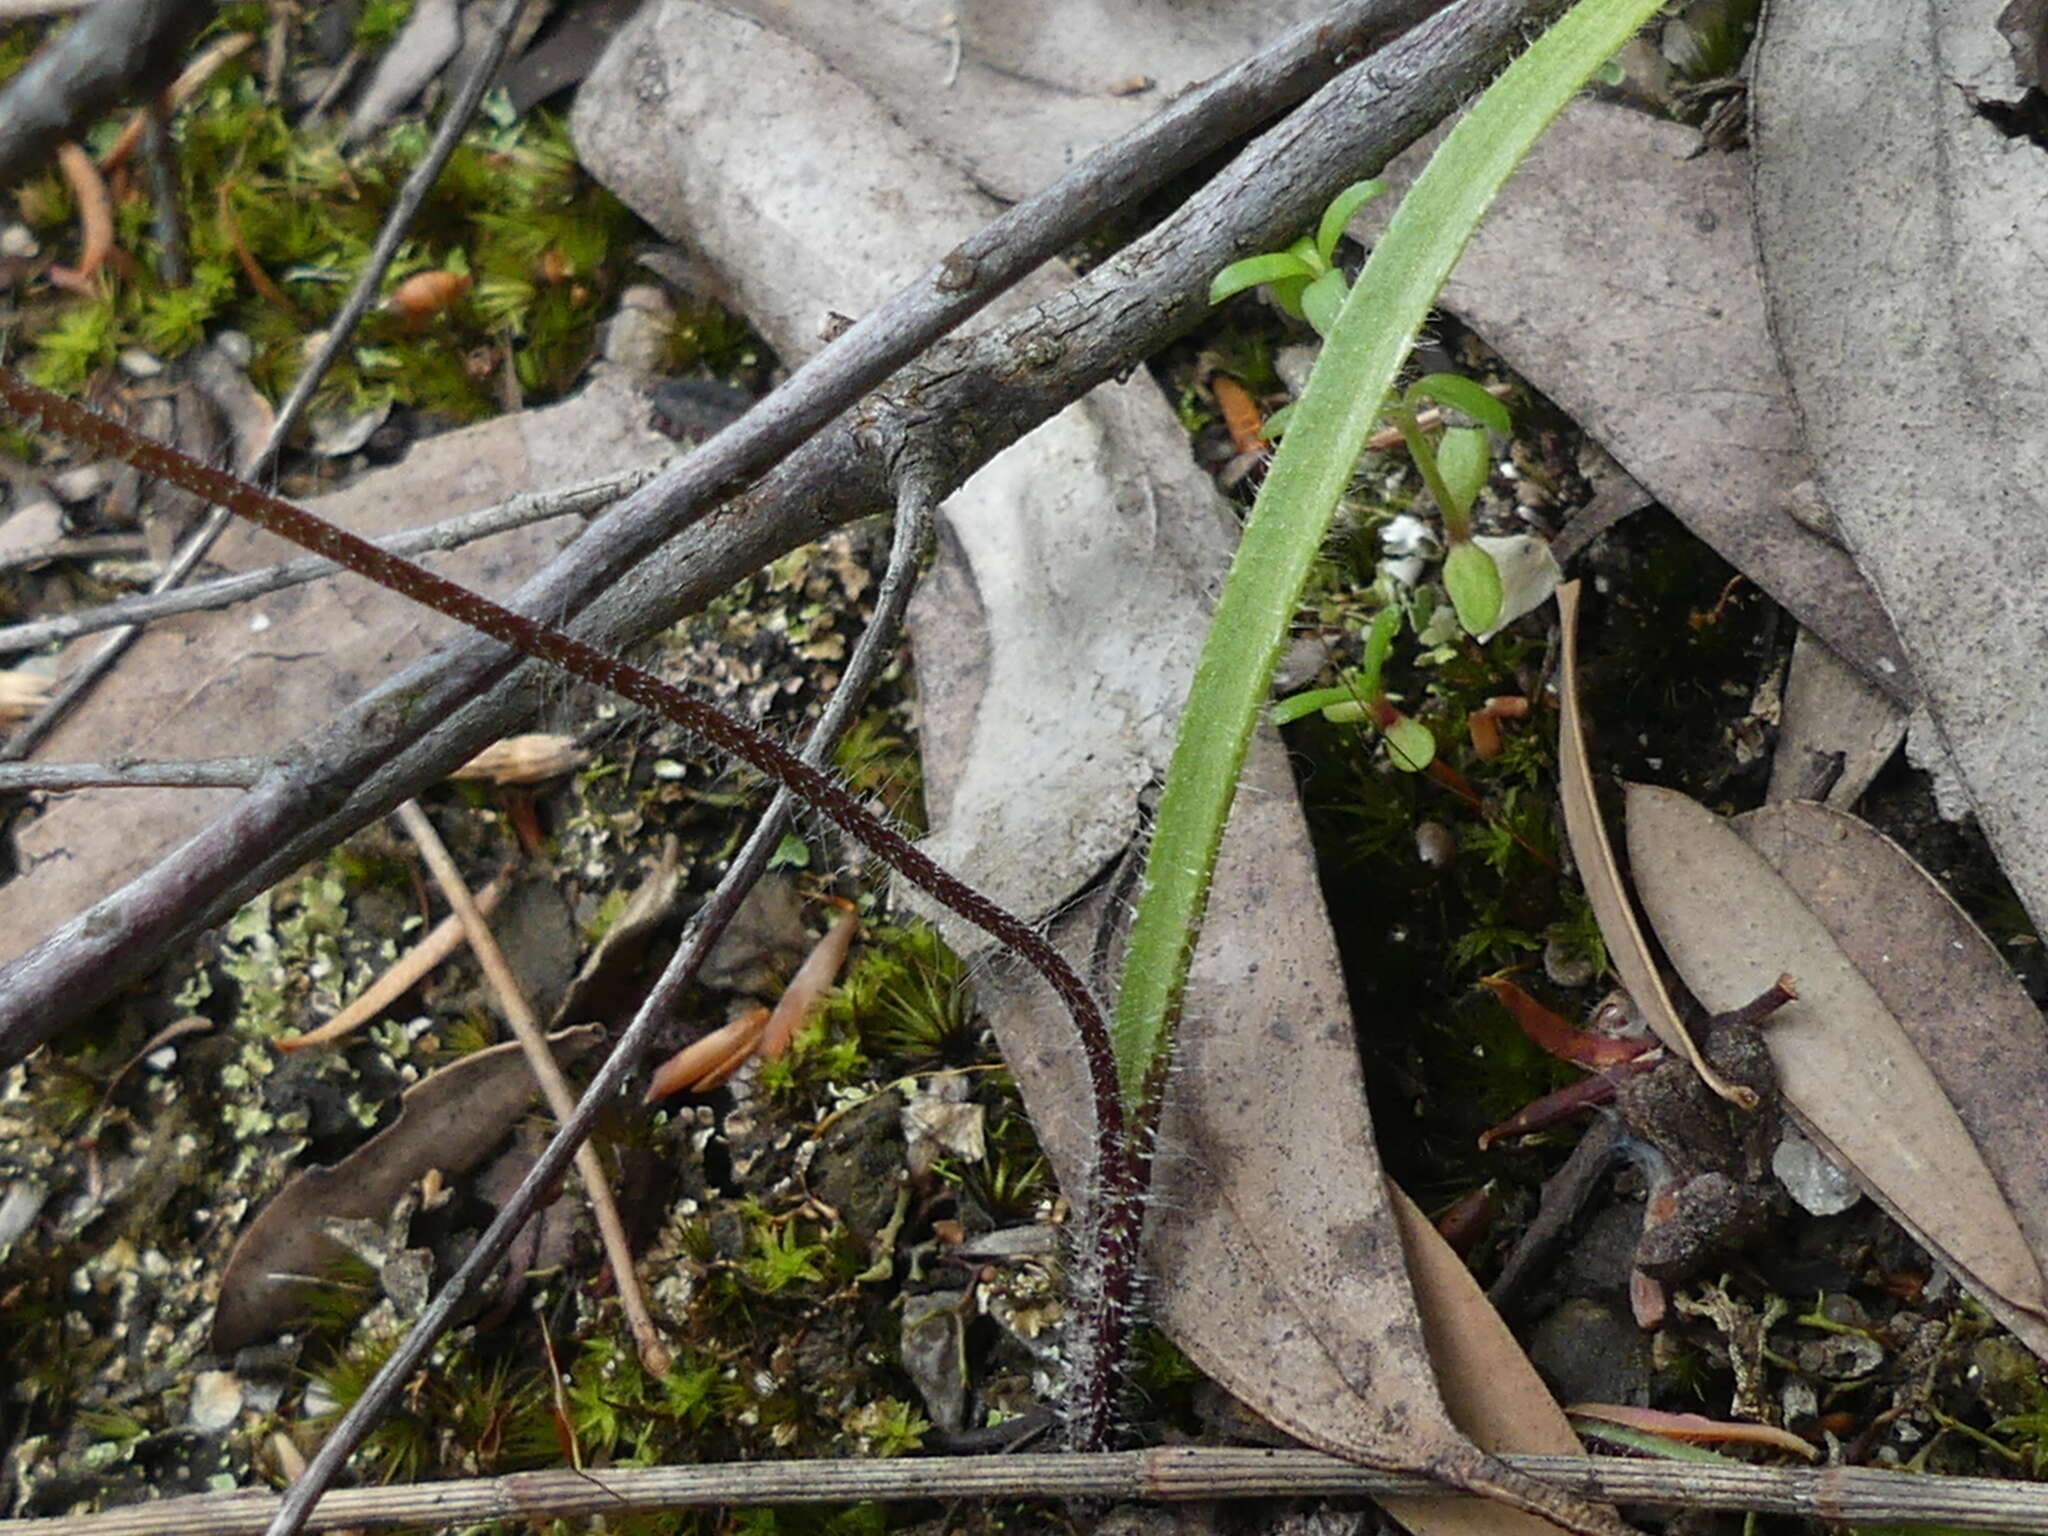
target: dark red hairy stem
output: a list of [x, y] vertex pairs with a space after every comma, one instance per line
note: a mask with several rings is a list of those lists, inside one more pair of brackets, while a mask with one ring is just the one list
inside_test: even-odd
[[246, 482], [148, 438], [88, 408], [43, 390], [0, 367], [0, 399], [32, 428], [41, 426], [101, 454], [116, 457], [221, 506], [299, 545], [530, 656], [543, 659], [672, 719], [716, 748], [758, 769], [859, 841], [912, 884], [1022, 958], [1047, 981], [1070, 1013], [1084, 1049], [1094, 1098], [1105, 1181], [1113, 1187], [1129, 1169], [1123, 1109], [1107, 1027], [1095, 1000], [1081, 979], [1043, 935], [976, 889], [948, 872], [880, 819], [831, 776], [806, 764], [774, 738], [653, 675], [541, 622], [525, 617]]

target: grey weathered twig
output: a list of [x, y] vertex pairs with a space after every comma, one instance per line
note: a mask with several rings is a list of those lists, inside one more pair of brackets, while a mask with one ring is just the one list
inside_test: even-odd
[[[501, 1477], [335, 1491], [321, 1501], [306, 1530], [460, 1527], [495, 1521], [566, 1520], [720, 1506], [823, 1505], [879, 1501], [1040, 1498], [1161, 1501], [1327, 1497], [1450, 1498], [1452, 1492], [1417, 1475], [1366, 1468], [1310, 1451], [1179, 1447], [1098, 1455], [1065, 1454], [780, 1462], [523, 1472]], [[2038, 1484], [1840, 1466], [1815, 1469], [1591, 1457], [1507, 1455], [1507, 1465], [1592, 1500], [1665, 1509], [1742, 1510], [1850, 1524], [2048, 1533], [2048, 1492]], [[90, 1515], [0, 1522], [0, 1536], [258, 1536], [279, 1507], [279, 1496], [264, 1489], [172, 1499]]]
[[[148, 593], [0, 628], [0, 652], [36, 649], [108, 628], [141, 624], [177, 614], [225, 607], [339, 572], [336, 563], [318, 556], [303, 556], [248, 572], [159, 593]], [[381, 549], [405, 555], [452, 550], [479, 539], [557, 517], [594, 513], [651, 481], [659, 471], [654, 467], [640, 467], [567, 487], [517, 495], [493, 505], [375, 541]]]
[[257, 757], [155, 761], [62, 762], [0, 763], [0, 793], [32, 791], [69, 791], [93, 787], [245, 788], [259, 779], [271, 762]]
[[[1163, 346], [1203, 317], [1208, 277], [1236, 256], [1277, 245], [1310, 224], [1332, 193], [1390, 157], [1486, 82], [1519, 41], [1523, 24], [1561, 9], [1561, 0], [1460, 0], [1322, 91], [1258, 142], [1169, 219], [1055, 299], [985, 334], [944, 345], [903, 383], [892, 442], [860, 420], [842, 420], [798, 449], [724, 515], [705, 519], [706, 498], [813, 428], [816, 413], [844, 405], [819, 387], [794, 390], [810, 369], [740, 422], [616, 508], [517, 594], [528, 612], [576, 615], [573, 630], [596, 645], [620, 647], [664, 626], [786, 549], [888, 505], [887, 450], [912, 433], [944, 439], [943, 490], [1073, 399]], [[453, 768], [531, 708], [531, 686], [504, 645], [469, 637], [412, 667], [304, 738], [236, 806], [167, 859], [0, 970], [0, 1066], [12, 1061], [184, 939], [317, 852]], [[913, 310], [926, 325], [957, 296], [934, 287], [939, 268], [916, 286], [936, 297]]]

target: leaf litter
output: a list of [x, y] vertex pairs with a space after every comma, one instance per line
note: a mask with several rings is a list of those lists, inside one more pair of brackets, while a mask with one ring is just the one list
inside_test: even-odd
[[[1460, 1421], [1464, 1421], [1464, 1414], [1458, 1400], [1458, 1392], [1454, 1383], [1454, 1377], [1456, 1373], [1450, 1364], [1446, 1364], [1446, 1360], [1439, 1359], [1437, 1372], [1438, 1376], [1438, 1381], [1442, 1387], [1442, 1392], [1452, 1407], [1452, 1411], [1460, 1417]], [[1403, 1221], [1403, 1230], [1412, 1248], [1423, 1243], [1428, 1240], [1422, 1238], [1413, 1224], [1413, 1212], [1410, 1210], [1399, 1210], [1399, 1200], [1397, 1200], [1397, 1209], [1401, 1215], [1401, 1221]], [[1477, 1430], [1475, 1430], [1475, 1438], [1481, 1440], [1481, 1444], [1489, 1444], [1489, 1438]], [[2023, 1178], [2023, 1169], [2021, 1169], [2021, 1173], [2016, 1176], [2012, 1174], [2007, 1174], [2007, 1179], [2010, 1183], [2013, 1178]], [[1509, 1354], [1520, 1361], [1520, 1353], [1511, 1351], [1511, 1341], [1509, 1341]], [[1292, 1212], [1286, 1212], [1282, 1218], [1285, 1221], [1293, 1221]], [[1960, 1090], [1952, 1084], [1952, 1093], [1960, 1098]], [[1436, 1335], [1432, 1332], [1432, 1349], [1438, 1342]], [[1430, 1321], [1430, 1313], [1424, 1313], [1423, 1320], [1427, 1326], [1427, 1321]], [[1366, 1143], [1366, 1157], [1370, 1158], [1370, 1143]], [[1198, 1174], [1206, 1174], [1207, 1169], [1197, 1168]], [[1415, 1264], [1415, 1258], [1411, 1252], [1411, 1269]], [[1340, 1086], [1338, 1095], [1337, 1093], [1337, 1098], [1343, 1098], [1343, 1093]], [[2025, 1225], [2025, 1214], [2021, 1214], [2021, 1225]], [[1480, 1379], [1485, 1381], [1485, 1374], [1481, 1373]], [[1993, 951], [1993, 961], [1997, 961], [1997, 957]], [[1253, 1284], [1257, 1284], [1257, 1278], [1253, 1277]], [[2038, 1027], [2038, 1015], [2034, 1020]], [[1278, 788], [1274, 788], [1274, 793], [1278, 793]], [[1489, 1511], [1489, 1513], [1499, 1513], [1499, 1511]], [[1419, 1286], [1424, 1283], [1417, 1280]], [[2001, 967], [2001, 975], [2003, 975], [2003, 967]], [[1462, 1266], [1460, 1266], [1460, 1272], [1462, 1272]], [[1288, 1303], [1288, 1305], [1294, 1305], [1294, 1303]], [[1268, 1362], [1268, 1368], [1270, 1368], [1270, 1362]], [[1790, 880], [1790, 877], [1785, 878]], [[1847, 948], [1847, 943], [1844, 947]], [[1359, 1113], [1362, 1114], [1362, 1109]], [[383, 1215], [383, 1212], [378, 1213]], [[1270, 1284], [1270, 1279], [1267, 1283]], [[1529, 1379], [1534, 1381], [1534, 1378]], [[1286, 1409], [1281, 1410], [1286, 1412]], [[1569, 1436], [1569, 1431], [1566, 1435]]]
[[[2040, 1265], [1975, 1139], [1997, 1135], [1998, 1125], [1967, 1126], [1929, 1064], [1941, 1051], [1937, 1020], [1919, 1019], [1926, 1056], [1874, 979], [1845, 952], [1829, 927], [1743, 832], [1677, 792], [1631, 784], [1627, 798], [1630, 854], [1638, 891], [1668, 955], [1694, 995], [1713, 1010], [1737, 1006], [1782, 970], [1795, 976], [1800, 992], [1766, 1032], [1788, 1109], [1800, 1126], [2036, 1353], [2048, 1359], [2048, 1300]], [[1869, 914], [1842, 910], [1836, 891], [1837, 923], [1863, 929], [1860, 955], [1881, 976], [1917, 959], [1944, 961], [1942, 981], [1957, 983], [1962, 998], [2009, 996], [2018, 987], [1987, 946], [1961, 947], [1952, 922], [1916, 941], [1887, 900], [1917, 870], [1893, 864], [1891, 881], [1858, 888]], [[1850, 872], [1817, 858], [1845, 840], [1854, 820], [1821, 810], [1832, 836], [1789, 819], [1802, 813], [1781, 806], [1753, 814], [1754, 837], [1789, 864], [1796, 852], [1806, 886], [1824, 889]], [[2005, 1157], [2013, 1182], [2038, 1181], [2037, 1148]], [[1928, 992], [1907, 982], [1890, 988], [1898, 1003], [1925, 1006]], [[1948, 961], [1945, 951], [1994, 961], [1991, 970]], [[1871, 944], [1872, 915], [1890, 936]], [[2039, 1068], [2011, 1087], [2039, 1087]], [[2034, 1043], [2040, 1040], [2040, 1018], [2028, 1003]]]

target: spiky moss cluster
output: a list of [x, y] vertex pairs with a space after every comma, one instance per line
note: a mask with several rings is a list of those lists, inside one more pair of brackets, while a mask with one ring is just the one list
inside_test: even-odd
[[[47, 387], [73, 393], [130, 345], [171, 360], [231, 326], [255, 343], [250, 370], [259, 387], [276, 399], [298, 374], [307, 335], [317, 332], [347, 293], [400, 186], [428, 143], [428, 126], [404, 121], [347, 157], [336, 148], [334, 124], [308, 130], [263, 94], [259, 48], [226, 64], [176, 119], [177, 164], [192, 280], [174, 285], [161, 279], [150, 204], [140, 177], [117, 178], [114, 214], [119, 259], [102, 273], [92, 297], [38, 288], [18, 310], [11, 349], [26, 352], [28, 373]], [[391, 287], [420, 272], [445, 271], [471, 280], [466, 292], [429, 313], [373, 312], [320, 391], [319, 407], [349, 413], [392, 402], [461, 422], [501, 411], [511, 375], [529, 399], [549, 398], [568, 390], [591, 356], [594, 324], [608, 312], [639, 225], [579, 170], [562, 124], [541, 112], [520, 119], [488, 111], [458, 149], [417, 222], [388, 280]], [[17, 209], [45, 249], [67, 254], [76, 241], [74, 193], [53, 167], [29, 179], [16, 194]], [[757, 349], [707, 307], [690, 307], [678, 323], [676, 366], [731, 367]], [[274, 25], [264, 6], [227, 7], [208, 25], [207, 40]], [[112, 141], [128, 115], [121, 112], [89, 129], [85, 146], [96, 155]]]

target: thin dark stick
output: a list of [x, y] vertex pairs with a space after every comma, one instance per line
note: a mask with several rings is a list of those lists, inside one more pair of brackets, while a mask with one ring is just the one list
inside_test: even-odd
[[[0, 653], [36, 649], [108, 628], [140, 624], [183, 613], [220, 608], [338, 573], [341, 567], [323, 557], [307, 556], [165, 592], [141, 594], [55, 616], [0, 627]], [[558, 517], [596, 512], [653, 480], [659, 471], [650, 465], [555, 490], [519, 494], [487, 507], [373, 541], [389, 553], [408, 555], [451, 550], [482, 538]], [[139, 540], [124, 534], [122, 538], [139, 549]]]
[[68, 791], [93, 787], [247, 788], [273, 765], [266, 759], [255, 757], [154, 761], [0, 763], [0, 793], [35, 791]]
[[175, 148], [170, 130], [168, 104], [164, 92], [153, 95], [145, 108], [146, 118], [143, 156], [149, 177], [154, 231], [159, 247], [159, 274], [166, 283], [181, 286], [190, 281], [186, 224], [182, 206]]
[[[947, 344], [899, 387], [894, 415], [885, 401], [806, 443], [735, 507], [678, 532], [697, 490], [734, 462], [727, 439], [755, 443], [790, 430], [773, 397], [667, 475], [620, 504], [519, 592], [516, 601], [529, 612], [572, 615], [575, 632], [610, 647], [633, 645], [790, 548], [887, 505], [885, 462], [908, 424], [946, 442], [945, 489], [1033, 425], [1190, 329], [1205, 313], [1208, 278], [1235, 257], [1281, 244], [1310, 224], [1336, 189], [1371, 171], [1488, 81], [1521, 40], [1523, 27], [1560, 9], [1563, 0], [1461, 0], [1323, 91], [1239, 158], [1172, 217], [1055, 300], [988, 334]], [[516, 672], [517, 653], [473, 635], [412, 666], [284, 750], [278, 769], [176, 852], [0, 969], [0, 1066], [14, 1061], [200, 928], [463, 761], [528, 716], [539, 675]]]
[[[1098, 1455], [1058, 1454], [768, 1462], [525, 1472], [500, 1477], [330, 1491], [308, 1521], [306, 1530], [464, 1527], [489, 1522], [540, 1522], [689, 1509], [977, 1499], [1268, 1500], [1311, 1497], [1450, 1498], [1454, 1491], [1414, 1474], [1363, 1467], [1311, 1451], [1182, 1447]], [[2048, 1534], [2048, 1493], [2039, 1484], [1845, 1466], [1814, 1468], [1540, 1455], [1504, 1455], [1509, 1467], [1591, 1500], [1652, 1508], [1741, 1511], [1809, 1518], [1833, 1525], [1927, 1526]], [[254, 1489], [163, 1500], [82, 1516], [0, 1521], [0, 1536], [259, 1536], [280, 1504], [276, 1493]]]
[[135, 88], [165, 81], [173, 74], [187, 43], [214, 7], [205, 0], [99, 0], [62, 35], [32, 58], [0, 91], [0, 189], [8, 188], [46, 159], [61, 141], [76, 137], [94, 117]]
[[[397, 195], [353, 289], [326, 328], [321, 346], [299, 375], [276, 414], [270, 436], [246, 471], [251, 481], [264, 478], [322, 380], [376, 298], [385, 273], [407, 235], [413, 221], [465, 131], [508, 50], [524, 0], [503, 0], [487, 49], [446, 110], [431, 144]], [[130, 625], [115, 631], [66, 678], [41, 710], [0, 747], [0, 760], [24, 757], [97, 682], [140, 632]], [[180, 586], [233, 518], [227, 509], [218, 505], [176, 550], [150, 588], [154, 594]]]

